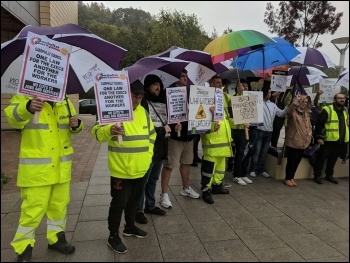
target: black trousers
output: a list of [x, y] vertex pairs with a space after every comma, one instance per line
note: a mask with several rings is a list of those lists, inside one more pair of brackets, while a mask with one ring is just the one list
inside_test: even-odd
[[298, 149], [286, 146], [287, 152], [288, 153], [287, 160], [286, 168], [285, 173], [285, 180], [290, 180], [294, 178], [296, 171], [302, 159], [304, 151], [304, 149]]
[[334, 172], [334, 167], [337, 161], [338, 157], [343, 156], [346, 151], [347, 144], [346, 143], [342, 143], [329, 141], [325, 141], [323, 146], [322, 144], [317, 154], [314, 167], [314, 177], [321, 177], [322, 170], [325, 162], [327, 161], [326, 165], [325, 174], [327, 176], [333, 176]]
[[108, 227], [111, 236], [118, 235], [118, 231], [120, 226], [123, 210], [124, 211], [125, 217], [126, 226], [130, 227], [134, 226], [135, 213], [137, 204], [141, 196], [143, 191], [143, 187], [145, 183], [145, 177], [140, 178], [136, 179], [123, 179], [119, 178], [111, 177], [110, 183], [111, 191], [111, 196], [112, 198], [109, 209], [108, 222]]

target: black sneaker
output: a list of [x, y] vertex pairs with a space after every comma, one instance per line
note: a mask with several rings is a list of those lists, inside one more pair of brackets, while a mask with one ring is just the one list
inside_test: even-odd
[[214, 202], [214, 201], [210, 192], [211, 191], [203, 191], [202, 194], [202, 198], [205, 202], [209, 204], [213, 204]]
[[145, 213], [140, 212], [136, 212], [135, 215], [135, 222], [139, 223], [140, 224], [147, 224], [148, 221], [144, 214]]
[[115, 237], [110, 236], [108, 239], [107, 245], [112, 248], [112, 250], [116, 252], [117, 253], [121, 253], [119, 254], [125, 253], [127, 252], [127, 248], [125, 246], [122, 242], [119, 236], [113, 236]]
[[140, 229], [134, 225], [135, 226], [129, 227], [126, 226], [126, 224], [123, 232], [124, 237], [125, 236], [134, 236], [140, 238], [145, 238], [149, 235], [146, 232]]
[[22, 254], [18, 255], [17, 260], [17, 262], [30, 262], [31, 260], [32, 255], [32, 251], [33, 249], [31, 245], [29, 244], [23, 252]]
[[323, 184], [323, 183], [320, 177], [314, 177], [313, 179], [315, 183], [319, 184]]
[[56, 234], [58, 238], [58, 241], [52, 245], [48, 244], [48, 249], [55, 250], [63, 254], [67, 254], [65, 255], [71, 254], [75, 252], [75, 247], [67, 242], [65, 237], [65, 233], [63, 231]]
[[325, 180], [335, 184], [338, 184], [340, 182], [337, 180], [332, 176], [327, 176], [326, 175]]
[[212, 185], [212, 193], [213, 195], [218, 194], [229, 194], [229, 189], [224, 188], [222, 183], [219, 185]]
[[150, 209], [145, 208], [144, 211], [144, 212], [148, 214], [152, 214], [162, 216], [166, 215], [166, 211], [158, 207], [154, 207], [156, 208]]

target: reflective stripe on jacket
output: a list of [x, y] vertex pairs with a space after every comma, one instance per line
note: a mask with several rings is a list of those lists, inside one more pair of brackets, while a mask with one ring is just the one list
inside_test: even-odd
[[77, 114], [73, 105], [68, 99], [61, 102], [57, 102], [52, 106], [46, 101], [41, 112], [38, 125], [33, 123], [33, 114], [29, 112], [26, 107], [28, 102], [33, 98], [21, 95], [15, 95], [10, 101], [10, 105], [4, 109], [5, 115], [11, 127], [22, 130], [22, 135], [19, 156], [19, 161], [17, 183], [18, 187], [25, 187], [40, 186], [66, 182], [71, 180], [71, 170], [73, 155], [73, 149], [71, 141], [71, 133], [79, 133], [84, 127], [83, 122], [80, 122], [80, 126], [73, 131], [69, 126], [69, 113], [67, 107], [67, 100], [69, 103], [70, 111], [73, 116]]
[[122, 137], [123, 142], [120, 146], [118, 143], [118, 136], [111, 135], [111, 127], [115, 124], [101, 125], [95, 125], [92, 130], [93, 136], [100, 142], [104, 142], [108, 141], [108, 164], [111, 176], [119, 178], [132, 179], [143, 177], [147, 171], [151, 163], [156, 135], [153, 123], [148, 113], [140, 104], [133, 112], [134, 120], [123, 123], [124, 134]]
[[[326, 134], [325, 141], [338, 141], [339, 139], [339, 121], [338, 116], [335, 110], [333, 105], [328, 105], [322, 108], [328, 113], [328, 118], [325, 124]], [[344, 123], [345, 129], [345, 138], [344, 142], [348, 142], [349, 140], [349, 127], [345, 124]], [[344, 109], [343, 113], [344, 115], [344, 119], [345, 123], [348, 118], [347, 112]]]

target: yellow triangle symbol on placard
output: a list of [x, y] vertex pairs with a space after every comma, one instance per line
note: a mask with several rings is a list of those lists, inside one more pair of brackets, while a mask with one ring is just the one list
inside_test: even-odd
[[204, 109], [202, 105], [200, 105], [198, 109], [197, 113], [195, 117], [195, 119], [205, 119], [206, 117], [206, 115]]

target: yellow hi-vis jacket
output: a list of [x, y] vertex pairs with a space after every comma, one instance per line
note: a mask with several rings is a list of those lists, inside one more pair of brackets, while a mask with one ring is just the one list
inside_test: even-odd
[[[325, 141], [338, 141], [339, 139], [339, 121], [338, 116], [335, 110], [333, 105], [328, 105], [322, 108], [328, 113], [328, 118], [325, 124], [326, 134]], [[349, 141], [349, 127], [345, 124], [345, 136], [344, 141], [345, 143]], [[343, 112], [345, 122], [349, 118], [347, 113], [345, 109]]]
[[20, 95], [15, 95], [10, 101], [10, 105], [4, 109], [5, 115], [11, 127], [22, 130], [22, 134], [19, 157], [19, 161], [17, 183], [18, 187], [26, 187], [41, 186], [67, 182], [71, 180], [71, 171], [73, 155], [74, 152], [71, 141], [71, 134], [78, 133], [84, 128], [84, 124], [80, 121], [79, 127], [74, 130], [69, 126], [69, 111], [74, 117], [76, 113], [73, 105], [69, 99], [54, 103], [53, 107], [46, 101], [40, 114], [39, 123], [34, 125], [33, 120], [34, 115], [28, 111], [26, 107], [31, 97]]
[[140, 105], [133, 111], [134, 121], [123, 122], [124, 134], [122, 137], [122, 145], [118, 144], [118, 135], [111, 135], [111, 126], [115, 124], [100, 125], [98, 124], [92, 128], [92, 135], [100, 142], [104, 142], [108, 141], [108, 166], [112, 177], [115, 177], [125, 179], [135, 179], [143, 177], [149, 168], [152, 160], [155, 139], [157, 135], [152, 121], [146, 110]]
[[216, 133], [214, 130], [215, 122], [212, 122], [211, 129], [210, 133], [206, 134], [201, 134], [202, 148], [204, 155], [216, 157], [229, 157], [233, 156], [231, 144], [232, 139], [231, 134], [231, 130], [229, 116], [227, 108], [228, 105], [226, 100], [224, 100], [224, 120], [219, 122], [220, 128]]

